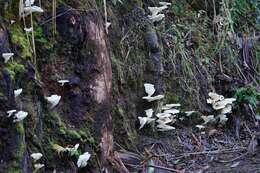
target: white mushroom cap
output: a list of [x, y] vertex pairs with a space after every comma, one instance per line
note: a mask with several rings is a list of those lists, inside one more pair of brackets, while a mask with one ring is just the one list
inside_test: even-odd
[[15, 114], [13, 122], [19, 122], [26, 118], [28, 116], [28, 112], [20, 111], [16, 113]]
[[10, 59], [11, 58], [14, 56], [14, 53], [3, 53], [2, 56], [4, 58], [4, 62], [7, 63]]
[[7, 117], [11, 117], [12, 116], [15, 111], [16, 113], [16, 110], [9, 110], [8, 112], [7, 110], [7, 115], [8, 113]]
[[153, 111], [154, 113], [153, 109], [147, 109], [146, 111], [145, 109], [146, 116], [150, 118], [153, 116]]
[[37, 170], [38, 170], [45, 166], [44, 164], [36, 163], [38, 164], [34, 164], [34, 168]]
[[26, 8], [27, 7], [33, 5], [35, 0], [26, 0], [25, 3]]
[[16, 97], [20, 95], [22, 93], [23, 89], [21, 87], [20, 89], [14, 90], [14, 96]]
[[207, 124], [208, 123], [216, 121], [215, 120], [214, 115], [209, 115], [207, 116], [201, 116], [202, 120], [203, 118], [204, 123], [202, 124]]
[[144, 85], [145, 89], [145, 92], [149, 95], [147, 96], [151, 96], [155, 93], [155, 89], [154, 85], [149, 83], [145, 83]]
[[151, 13], [151, 16], [155, 16], [159, 14], [159, 13], [168, 8], [168, 6], [163, 6], [159, 7], [148, 7], [148, 9]]
[[165, 19], [165, 15], [163, 14], [160, 14], [156, 15], [150, 15], [147, 17], [151, 20], [153, 21], [151, 22], [158, 22], [162, 20], [164, 17]]
[[173, 114], [178, 114], [180, 111], [176, 109], [168, 109], [170, 110], [165, 110], [164, 113], [169, 113], [175, 115]]
[[87, 152], [85, 152], [85, 153], [79, 156], [77, 163], [78, 168], [81, 168], [87, 166], [87, 163], [90, 158], [91, 155]]
[[205, 129], [205, 126], [201, 125], [196, 125], [196, 127], [200, 129], [201, 131], [201, 129]]
[[170, 6], [172, 4], [169, 2], [159, 2], [160, 5], [165, 6]]
[[159, 124], [157, 125], [158, 131], [166, 131], [173, 130], [176, 128], [174, 127], [169, 125], [163, 124]]
[[65, 83], [69, 83], [69, 80], [58, 80], [58, 84], [59, 83], [62, 85], [60, 86], [64, 86]]
[[140, 125], [139, 129], [142, 129], [146, 123], [147, 124], [148, 124], [152, 122], [153, 121], [155, 121], [155, 118], [143, 117], [138, 117]]
[[40, 159], [43, 155], [40, 153], [32, 153], [30, 156], [33, 158], [34, 162], [35, 162]]
[[47, 101], [50, 103], [51, 103], [52, 106], [50, 107], [52, 108], [56, 106], [56, 104], [57, 106], [61, 98], [61, 96], [57, 95], [51, 95], [50, 97], [46, 97]]
[[233, 105], [229, 104], [227, 105], [221, 110], [221, 114], [225, 114], [233, 112], [232, 111], [232, 106]]
[[27, 32], [32, 32], [33, 30], [33, 28], [31, 27], [29, 28], [24, 28], [24, 31]]
[[144, 99], [148, 101], [149, 102], [150, 102], [163, 99], [164, 97], [164, 95], [159, 95], [155, 96], [145, 96], [141, 98]]
[[162, 107], [162, 110], [166, 110], [170, 109], [174, 107], [179, 107], [182, 105], [178, 103], [179, 104], [167, 104]]

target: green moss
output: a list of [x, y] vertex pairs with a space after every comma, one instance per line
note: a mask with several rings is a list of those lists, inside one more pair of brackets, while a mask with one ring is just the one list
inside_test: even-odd
[[178, 95], [175, 94], [171, 92], [166, 92], [165, 97], [165, 102], [168, 103], [178, 103], [179, 102], [179, 98]]
[[69, 138], [77, 140], [77, 139], [81, 139], [81, 136], [77, 131], [73, 130], [67, 130], [66, 136]]
[[22, 173], [22, 171], [16, 168], [10, 168], [8, 171], [8, 173]]
[[14, 78], [17, 73], [21, 73], [25, 71], [25, 68], [23, 64], [20, 64], [16, 62], [11, 62], [9, 63], [8, 63], [5, 69], [7, 70], [12, 78]]
[[15, 23], [15, 24], [9, 26], [8, 29], [8, 30], [10, 33], [12, 43], [17, 46], [20, 49], [19, 54], [20, 52], [19, 56], [23, 58], [30, 58], [32, 57], [32, 53], [31, 48], [29, 42], [26, 37], [26, 35], [22, 28], [20, 27], [19, 23]]

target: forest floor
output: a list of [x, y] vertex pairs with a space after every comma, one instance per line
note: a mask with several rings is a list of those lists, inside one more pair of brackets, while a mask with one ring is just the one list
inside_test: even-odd
[[[140, 147], [145, 152], [131, 152], [127, 151], [122, 148], [121, 155], [122, 159], [127, 167], [134, 172], [137, 170], [148, 173], [153, 172], [158, 173], [179, 172], [177, 173], [191, 172], [200, 173], [205, 172], [209, 173], [232, 172], [248, 172], [253, 173], [260, 172], [260, 157], [259, 136], [260, 132], [258, 124], [248, 123], [244, 123], [239, 127], [229, 128], [227, 124], [226, 127], [210, 128], [200, 130], [189, 127], [182, 127], [181, 129], [177, 129], [173, 132], [164, 132], [162, 136], [158, 139], [142, 136], [141, 143], [142, 143]], [[236, 128], [239, 129], [239, 137], [236, 136]]]

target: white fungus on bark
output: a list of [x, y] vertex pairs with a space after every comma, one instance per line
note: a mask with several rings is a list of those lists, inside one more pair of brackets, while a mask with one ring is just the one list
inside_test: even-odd
[[22, 93], [23, 89], [21, 87], [20, 89], [14, 90], [14, 96], [17, 97]]
[[59, 82], [60, 86], [64, 86], [65, 83], [69, 83], [69, 80], [58, 80], [58, 84]]
[[165, 124], [159, 124], [156, 126], [158, 129], [158, 131], [165, 131], [174, 130], [175, 128], [175, 127]]
[[144, 84], [145, 90], [145, 91], [148, 95], [141, 98], [147, 100], [149, 102], [155, 101], [158, 100], [162, 100], [160, 99], [164, 98], [164, 95], [160, 95], [152, 96], [155, 92], [155, 88], [153, 84], [146, 83]]
[[7, 117], [11, 117], [13, 114], [14, 112], [15, 114], [16, 110], [9, 110], [8, 112], [7, 110], [7, 115], [8, 113]]
[[2, 57], [4, 58], [4, 62], [7, 63], [10, 59], [11, 58], [14, 56], [14, 53], [2, 53]]
[[33, 153], [30, 155], [34, 162], [38, 161], [43, 155], [41, 154], [43, 153]]
[[142, 129], [146, 123], [147, 124], [148, 124], [152, 122], [153, 121], [155, 121], [155, 118], [143, 117], [138, 117], [140, 125], [139, 129]]
[[51, 108], [53, 108], [57, 105], [58, 105], [59, 102], [61, 98], [61, 96], [57, 95], [52, 95], [48, 97], [46, 97], [46, 100], [51, 104]]
[[77, 167], [80, 168], [87, 166], [88, 160], [90, 159], [91, 155], [87, 152], [85, 152], [85, 153], [79, 156], [77, 163]]
[[28, 112], [22, 111], [20, 111], [16, 113], [15, 114], [13, 122], [19, 122], [26, 118], [28, 116]]

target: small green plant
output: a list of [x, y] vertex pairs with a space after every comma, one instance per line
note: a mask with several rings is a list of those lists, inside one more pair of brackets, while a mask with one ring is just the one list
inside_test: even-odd
[[257, 91], [255, 87], [241, 87], [243, 88], [239, 88], [236, 92], [235, 96], [237, 100], [236, 101], [239, 106], [243, 105], [244, 104], [249, 104], [255, 108], [255, 109], [257, 108], [257, 104], [259, 104], [260, 98], [260, 92]]

